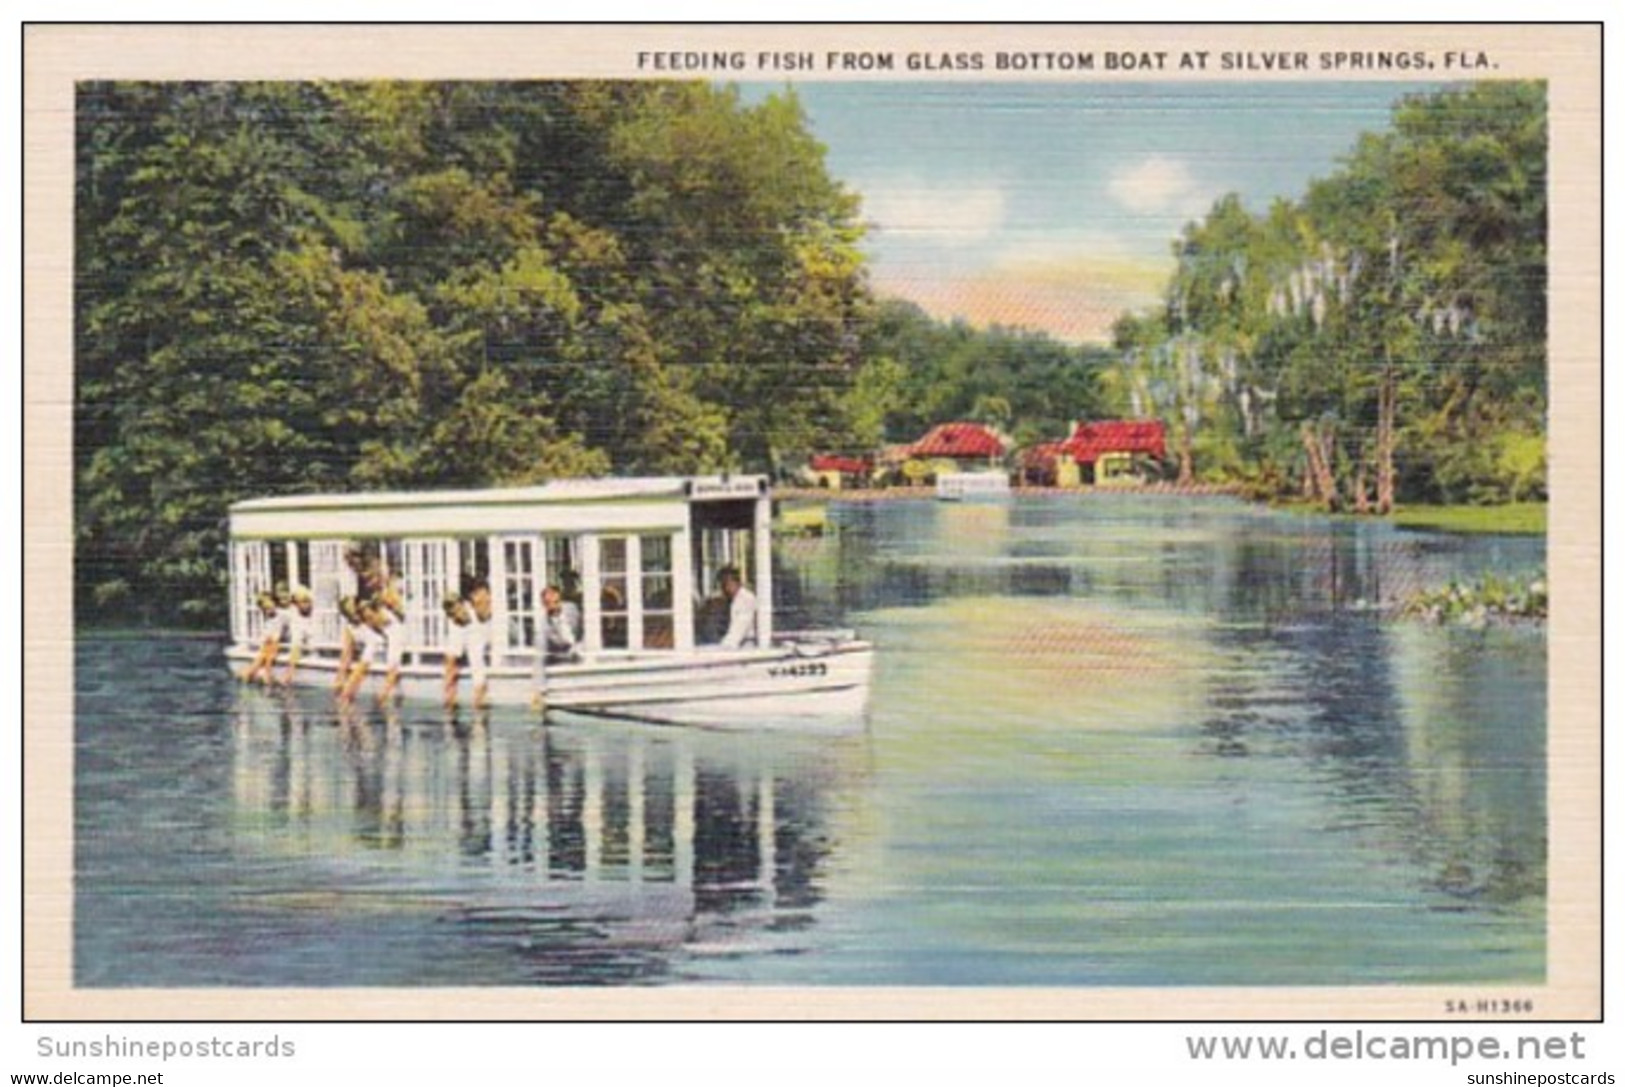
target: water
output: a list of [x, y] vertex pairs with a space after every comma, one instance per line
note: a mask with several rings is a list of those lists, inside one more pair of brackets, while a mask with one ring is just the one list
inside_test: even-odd
[[693, 984], [1189, 986], [1541, 981], [1546, 967], [1546, 640], [1542, 628], [1442, 629], [1384, 617], [1379, 606], [1419, 588], [1488, 571], [1523, 573], [1544, 563], [1543, 540], [1403, 533], [1386, 526], [1275, 514], [1234, 503], [1102, 496], [959, 505], [917, 501], [832, 505], [826, 537], [779, 541], [780, 591], [791, 625], [855, 625], [879, 646], [868, 731], [839, 738], [621, 726], [546, 727], [519, 711], [453, 715], [418, 705], [337, 715], [324, 694], [241, 692], [209, 639], [84, 636], [77, 651], [75, 981], [82, 986], [372, 986]]

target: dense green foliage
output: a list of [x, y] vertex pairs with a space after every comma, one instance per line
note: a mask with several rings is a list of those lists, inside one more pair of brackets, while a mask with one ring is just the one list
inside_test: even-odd
[[1115, 330], [1119, 363], [1105, 378], [1108, 399], [1120, 411], [1155, 413], [1167, 421], [1182, 477], [1247, 482], [1258, 495], [1303, 494], [1332, 509], [1387, 512], [1399, 501], [1501, 503], [1544, 497], [1546, 386], [1546, 105], [1543, 85], [1507, 81], [1408, 98], [1396, 107], [1390, 131], [1364, 136], [1334, 175], [1314, 183], [1302, 198], [1253, 215], [1232, 195], [1218, 201], [1203, 221], [1189, 225], [1174, 248], [1178, 264], [1158, 311], [1122, 317]]
[[795, 99], [783, 95], [746, 107], [734, 91], [698, 84], [583, 83], [85, 84], [78, 97], [76, 215], [76, 538], [80, 613], [210, 614], [221, 607], [223, 510], [234, 499], [283, 492], [493, 484], [590, 473], [768, 469], [817, 447], [849, 444], [861, 324], [867, 305], [854, 197], [828, 176]]
[[978, 331], [962, 321], [947, 323], [934, 320], [912, 303], [891, 298], [878, 303], [865, 329], [862, 351], [864, 366], [852, 399], [868, 410], [852, 413], [859, 424], [857, 437], [868, 449], [883, 442], [912, 441], [938, 422], [961, 420], [983, 422], [1010, 433], [1018, 445], [1066, 437], [1074, 420], [1094, 415], [1099, 408], [1098, 375], [1114, 358], [1105, 348], [1063, 344], [1042, 333], [999, 327]]
[[1398, 502], [1522, 502], [1545, 496], [1546, 129], [1544, 89], [1529, 83], [1486, 84], [1402, 102], [1389, 131], [1365, 137], [1334, 175], [1257, 216], [1227, 196], [1177, 241], [1177, 269], [1156, 312], [1123, 315], [1110, 349], [1064, 345], [1040, 333], [935, 321], [909, 302], [871, 299], [862, 254], [858, 198], [831, 177], [793, 94], [746, 105], [735, 90], [698, 83], [385, 83], [81, 84], [76, 113], [76, 603], [82, 617], [215, 618], [222, 607], [224, 508], [242, 497], [298, 492], [483, 485], [608, 472], [786, 471], [812, 451], [864, 453], [956, 418], [992, 423], [1021, 445], [1064, 436], [1074, 418], [1161, 416], [1182, 478], [1246, 483], [1258, 496], [1303, 495], [1331, 508], [1390, 511]]

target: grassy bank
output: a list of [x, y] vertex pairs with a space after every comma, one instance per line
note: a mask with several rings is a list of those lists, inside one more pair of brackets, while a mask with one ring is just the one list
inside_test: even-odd
[[[1547, 507], [1545, 503], [1517, 503], [1495, 506], [1448, 505], [1409, 505], [1396, 510], [1389, 518], [1398, 527], [1422, 530], [1468, 534], [1538, 535], [1545, 533], [1547, 525]], [[1320, 504], [1294, 501], [1270, 504], [1277, 511], [1319, 517], [1327, 516]], [[1342, 513], [1330, 516], [1354, 519], [1357, 515]]]
[[1402, 527], [1459, 533], [1484, 534], [1544, 534], [1547, 526], [1547, 507], [1545, 503], [1515, 503], [1495, 506], [1407, 506], [1396, 511], [1392, 516], [1394, 523]]

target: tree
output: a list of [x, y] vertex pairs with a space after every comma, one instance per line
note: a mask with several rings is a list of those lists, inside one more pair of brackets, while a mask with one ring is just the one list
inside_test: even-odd
[[[1544, 470], [1529, 451], [1543, 441], [1545, 402], [1545, 102], [1539, 84], [1498, 82], [1409, 97], [1397, 104], [1391, 129], [1363, 136], [1334, 174], [1312, 184], [1300, 202], [1280, 201], [1256, 218], [1231, 195], [1183, 232], [1161, 314], [1119, 322], [1120, 365], [1109, 381], [1114, 397], [1150, 401], [1175, 430], [1184, 478], [1199, 449], [1210, 470], [1285, 483], [1293, 448], [1304, 489], [1328, 507], [1385, 513], [1403, 499], [1483, 500], [1532, 488]], [[1503, 460], [1491, 451], [1516, 450]]]
[[237, 498], [297, 491], [485, 484], [607, 472], [765, 468], [815, 446], [849, 441], [860, 332], [868, 307], [853, 197], [829, 177], [797, 103], [784, 95], [745, 107], [736, 92], [702, 84], [464, 83], [87, 84], [80, 88], [76, 180], [76, 469], [78, 598], [89, 616], [148, 600], [151, 614], [207, 619], [222, 608], [222, 512]]

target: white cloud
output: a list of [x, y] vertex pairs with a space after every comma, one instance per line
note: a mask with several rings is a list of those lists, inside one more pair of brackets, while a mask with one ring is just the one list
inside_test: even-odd
[[1173, 214], [1183, 216], [1199, 215], [1206, 211], [1213, 197], [1198, 180], [1184, 161], [1163, 156], [1152, 156], [1133, 166], [1114, 172], [1108, 184], [1108, 191], [1112, 198], [1131, 212], [1142, 214]]
[[994, 185], [963, 186], [902, 179], [856, 186], [864, 195], [863, 219], [883, 236], [945, 242], [961, 242], [992, 236], [1005, 225], [1007, 199], [1004, 189]]

